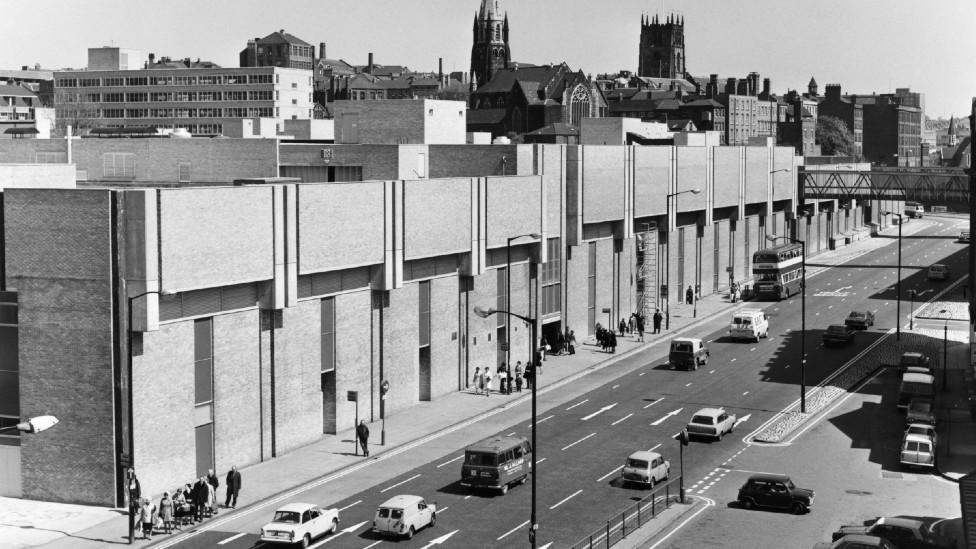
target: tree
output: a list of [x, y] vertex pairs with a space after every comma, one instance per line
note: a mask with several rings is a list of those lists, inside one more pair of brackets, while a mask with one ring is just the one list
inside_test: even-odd
[[821, 147], [822, 154], [826, 156], [854, 156], [857, 154], [853, 136], [851, 132], [843, 121], [838, 118], [830, 116], [820, 116], [817, 121], [816, 130], [816, 141]]

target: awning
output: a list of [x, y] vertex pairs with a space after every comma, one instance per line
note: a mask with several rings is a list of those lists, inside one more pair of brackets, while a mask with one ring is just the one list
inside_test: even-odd
[[38, 134], [40, 133], [36, 128], [32, 127], [15, 127], [13, 128], [9, 128], [4, 131], [5, 134], [23, 135]]

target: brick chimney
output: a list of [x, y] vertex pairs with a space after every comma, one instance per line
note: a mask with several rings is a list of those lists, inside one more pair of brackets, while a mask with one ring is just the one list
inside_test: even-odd
[[718, 79], [718, 74], [710, 74], [709, 78], [709, 82], [706, 90], [709, 97], [713, 97], [719, 94]]
[[152, 66], [154, 64], [155, 58], [155, 54], [153, 53], [149, 53], [148, 56], [148, 62], [149, 66]]
[[737, 95], [737, 88], [738, 80], [734, 77], [729, 77], [726, 82], [725, 93], [731, 95]]
[[769, 77], [763, 79], [763, 93], [764, 97], [769, 98], [769, 97], [771, 93], [771, 81]]
[[373, 71], [374, 61], [373, 52], [369, 52], [368, 57], [368, 61], [367, 72], [371, 75]]
[[828, 99], [839, 100], [841, 96], [841, 84], [827, 84], [825, 88], [825, 97]]
[[324, 42], [320, 42], [319, 45], [319, 59], [325, 59], [326, 57], [326, 43]]

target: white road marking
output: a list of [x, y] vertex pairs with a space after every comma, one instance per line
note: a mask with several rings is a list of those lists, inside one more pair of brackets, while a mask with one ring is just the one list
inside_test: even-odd
[[661, 443], [658, 444], [648, 450], [649, 451], [653, 451], [655, 450], [663, 444]]
[[594, 432], [562, 448], [561, 450], [564, 451], [596, 435], [596, 433]]
[[664, 399], [664, 397], [662, 397], [644, 406], [643, 409], [646, 409], [658, 403]]
[[525, 521], [496, 539], [496, 541], [499, 541], [517, 531], [526, 525], [529, 524], [529, 520]]
[[440, 468], [454, 462], [463, 458], [465, 456], [461, 455], [450, 460], [440, 464], [435, 467]]
[[680, 408], [670, 412], [661, 418], [650, 424], [653, 426], [659, 425], [669, 418], [676, 415], [681, 412], [684, 408]]
[[569, 500], [577, 495], [582, 492], [582, 489], [581, 489], [576, 491], [576, 492], [550, 507], [549, 509], [552, 510]]
[[362, 502], [362, 500], [357, 500], [357, 501], [350, 504], [344, 507], [339, 509], [339, 511], [343, 511]]
[[584, 400], [577, 403], [564, 410], [568, 411], [571, 410], [589, 401], [589, 399], [584, 399]]
[[750, 391], [746, 391], [742, 393], [742, 396], [744, 396], [748, 394], [749, 392]]
[[465, 500], [469, 499], [473, 496], [472, 495], [468, 495], [464, 497]]
[[512, 436], [516, 434], [516, 432], [512, 432], [505, 435], [506, 436]]
[[536, 463], [537, 465], [542, 463], [543, 462], [548, 458], [546, 457], [544, 457], [536, 461]]
[[633, 415], [633, 413], [631, 413], [619, 419], [611, 424], [611, 425], [615, 425], [627, 419]]
[[605, 475], [596, 480], [596, 482], [601, 482], [605, 479], [613, 475], [618, 471], [623, 468], [623, 465], [617, 467]]
[[688, 387], [692, 385], [692, 382], [687, 382], [689, 383], [686, 383], [685, 387]]
[[613, 385], [611, 389], [615, 389], [619, 387], [619, 384], [615, 384], [617, 385]]
[[365, 547], [364, 549], [369, 549], [383, 542], [385, 540], [379, 540]]
[[638, 375], [640, 376], [638, 377], [643, 376], [647, 373], [645, 372], [642, 372]]
[[222, 545], [228, 543], [245, 535], [247, 534], [242, 532], [233, 536], [218, 542], [218, 545]]
[[554, 415], [550, 415], [536, 422], [537, 423], [541, 423], [545, 421], [554, 417]]
[[710, 370], [709, 373], [709, 374], [713, 374], [716, 370], [712, 369], [714, 370]]
[[750, 350], [750, 352], [754, 352], [756, 349], [756, 347], [752, 347]]
[[409, 478], [394, 485], [388, 487], [380, 491], [382, 493], [386, 492], [401, 485], [413, 480], [421, 476], [421, 474], [417, 474]]
[[595, 412], [581, 418], [582, 421], [586, 421], [598, 415], [615, 407], [619, 403], [613, 403], [613, 404], [605, 406], [601, 408]]
[[734, 358], [733, 358], [730, 361], [730, 362], [734, 362], [738, 359]]

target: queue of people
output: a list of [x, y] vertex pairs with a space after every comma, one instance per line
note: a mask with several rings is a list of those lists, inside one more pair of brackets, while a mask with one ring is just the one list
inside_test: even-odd
[[[129, 486], [131, 510], [135, 517], [136, 529], [141, 532], [145, 540], [151, 540], [153, 535], [159, 532], [169, 535], [172, 531], [219, 514], [218, 496], [219, 478], [211, 468], [207, 474], [176, 489], [172, 494], [165, 490], [158, 504], [154, 504], [150, 498], [141, 496], [138, 480], [130, 468], [129, 475], [130, 481]], [[241, 475], [236, 466], [232, 466], [225, 478], [225, 508], [236, 508], [238, 495], [241, 487]]]

